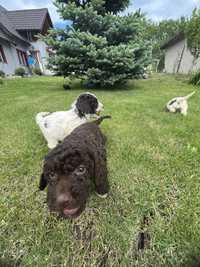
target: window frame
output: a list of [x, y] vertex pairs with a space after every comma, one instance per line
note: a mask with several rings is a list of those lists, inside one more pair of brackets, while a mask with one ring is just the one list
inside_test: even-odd
[[6, 58], [4, 50], [2, 45], [0, 45], [0, 63], [5, 63], [5, 64], [9, 63], [7, 62], [7, 58]]
[[16, 49], [18, 58], [19, 64], [23, 66], [28, 66], [27, 55], [25, 51], [18, 49]]

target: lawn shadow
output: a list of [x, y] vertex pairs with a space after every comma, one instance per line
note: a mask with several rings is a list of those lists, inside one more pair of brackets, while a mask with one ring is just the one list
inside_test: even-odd
[[190, 76], [189, 75], [181, 74], [175, 74], [174, 76], [175, 80], [180, 81], [184, 83], [190, 84], [189, 83]]
[[79, 90], [88, 91], [104, 91], [114, 92], [121, 91], [130, 91], [139, 89], [139, 86], [134, 83], [136, 82], [132, 80], [125, 83], [118, 84], [113, 86], [106, 86], [102, 87], [98, 86], [94, 86], [90, 84], [86, 85], [83, 81], [76, 79], [73, 82], [69, 83], [65, 83], [65, 79], [63, 77], [63, 84], [62, 86], [63, 90], [70, 91], [81, 91]]

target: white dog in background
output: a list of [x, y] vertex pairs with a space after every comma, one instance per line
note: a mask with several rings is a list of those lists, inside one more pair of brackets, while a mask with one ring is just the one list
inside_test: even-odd
[[185, 116], [187, 115], [188, 107], [188, 102], [187, 100], [195, 94], [195, 91], [186, 96], [173, 98], [173, 99], [168, 102], [166, 106], [166, 110], [169, 112], [174, 113], [179, 112], [183, 115]]
[[95, 119], [99, 118], [100, 113], [103, 108], [103, 104], [98, 101], [97, 97], [93, 94], [88, 92], [80, 95], [71, 105], [71, 109], [67, 111], [47, 112], [41, 112], [36, 115], [36, 122], [43, 134], [43, 135], [47, 142], [50, 149], [52, 149], [68, 135], [77, 127], [82, 124]]

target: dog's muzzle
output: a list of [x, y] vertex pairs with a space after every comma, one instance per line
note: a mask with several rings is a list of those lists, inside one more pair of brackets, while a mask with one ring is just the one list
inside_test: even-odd
[[103, 111], [104, 110], [103, 105], [101, 102], [99, 102], [98, 107], [96, 111], [96, 115], [98, 115], [99, 116], [102, 110]]

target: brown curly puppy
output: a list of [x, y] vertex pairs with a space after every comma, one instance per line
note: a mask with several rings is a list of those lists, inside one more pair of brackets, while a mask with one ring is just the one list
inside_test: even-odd
[[110, 116], [104, 116], [94, 122], [86, 123], [76, 128], [70, 135], [65, 138], [63, 142], [53, 149], [49, 153], [45, 158], [42, 175], [41, 175], [39, 188], [42, 190], [48, 185], [48, 189], [47, 198], [49, 210], [65, 218], [73, 218], [79, 216], [84, 209], [88, 198], [92, 182], [93, 181], [97, 193], [101, 196], [105, 196], [109, 190], [109, 186], [107, 178], [107, 165], [106, 160], [105, 137], [102, 133], [98, 125], [104, 118], [110, 118]]

